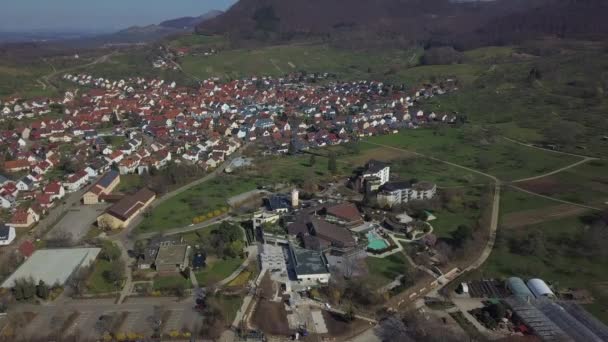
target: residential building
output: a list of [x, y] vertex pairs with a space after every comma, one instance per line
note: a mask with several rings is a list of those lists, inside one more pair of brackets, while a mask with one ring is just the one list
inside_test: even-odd
[[4, 224], [0, 224], [0, 246], [5, 246], [9, 245], [13, 242], [16, 237], [16, 232], [14, 227], [8, 226]]
[[120, 176], [118, 172], [114, 170], [110, 170], [110, 171], [103, 175], [83, 196], [83, 203], [86, 205], [97, 204], [100, 200], [100, 196], [110, 194], [116, 187], [120, 182]]
[[415, 183], [407, 182], [391, 182], [382, 186], [381, 190], [377, 195], [378, 204], [382, 206], [391, 206], [404, 203], [407, 203], [414, 200], [428, 200], [434, 197], [437, 189], [435, 184], [428, 182], [419, 182]]

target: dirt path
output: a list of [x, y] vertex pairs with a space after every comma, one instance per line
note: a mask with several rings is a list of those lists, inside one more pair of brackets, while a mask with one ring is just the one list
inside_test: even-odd
[[[489, 239], [480, 256], [470, 265], [464, 271], [469, 271], [477, 269], [485, 262], [492, 252], [495, 243], [499, 217], [500, 205], [500, 201], [501, 181], [496, 177], [490, 174], [457, 164], [434, 157], [396, 147], [364, 141], [365, 143], [410, 153], [432, 160], [485, 176], [493, 180], [495, 185], [494, 188], [494, 193], [492, 207], [492, 211], [489, 230]], [[448, 284], [450, 282], [445, 282], [440, 288]]]
[[571, 153], [560, 151], [548, 149], [533, 145], [533, 144], [523, 142], [503, 136], [502, 139], [504, 139], [510, 142], [524, 146], [547, 152], [565, 155], [577, 157], [581, 158], [600, 159], [598, 158], [597, 158], [585, 155]]
[[116, 51], [99, 57], [93, 61], [89, 63], [70, 67], [64, 69], [58, 70], [51, 64], [45, 60], [44, 61], [52, 67], [53, 71], [48, 74], [43, 76], [36, 81], [41, 84], [44, 90], [48, 87], [53, 88], [57, 88], [50, 82], [51, 78], [52, 78], [61, 73], [64, 73], [72, 70], [76, 70], [88, 67], [97, 64], [105, 62], [112, 56], [116, 54]]
[[578, 215], [582, 214], [588, 211], [588, 209], [568, 204], [556, 204], [558, 205], [543, 208], [520, 211], [504, 215], [502, 227], [510, 229], [518, 228], [540, 223]]
[[536, 176], [529, 177], [512, 181], [511, 183], [519, 183], [527, 181], [534, 180], [546, 177], [551, 176], [564, 171], [578, 166], [593, 160], [597, 160], [597, 158], [584, 157], [584, 159], [556, 170], [543, 174]]
[[525, 189], [511, 184], [512, 185], [507, 185], [511, 188], [531, 195], [551, 200], [553, 201], [571, 205], [583, 208], [585, 208], [597, 211], [602, 211], [603, 209], [578, 203], [568, 201], [536, 193]]

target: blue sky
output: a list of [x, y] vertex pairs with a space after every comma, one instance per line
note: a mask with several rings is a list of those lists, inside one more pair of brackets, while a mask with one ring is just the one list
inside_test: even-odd
[[58, 30], [67, 29], [73, 29], [91, 31], [120, 29], [135, 25], [144, 25], [157, 23], [164, 20], [185, 16], [197, 16], [213, 9], [225, 10], [237, 0], [2, 0], [0, 6], [0, 31]]

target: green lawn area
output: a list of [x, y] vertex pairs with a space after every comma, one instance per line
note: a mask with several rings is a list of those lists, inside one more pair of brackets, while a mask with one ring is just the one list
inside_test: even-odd
[[114, 285], [107, 282], [103, 276], [103, 272], [112, 268], [112, 264], [108, 261], [103, 259], [98, 259], [95, 263], [93, 267], [93, 271], [90, 276], [87, 282], [87, 292], [97, 294], [112, 292], [117, 291]]
[[560, 203], [554, 201], [522, 192], [517, 190], [511, 189], [507, 187], [503, 187], [501, 191], [500, 204], [500, 215], [502, 215], [528, 210], [538, 209], [553, 206]]
[[256, 189], [256, 181], [241, 177], [223, 175], [198, 185], [166, 201], [154, 208], [149, 216], [145, 217], [143, 221], [137, 228], [138, 232], [147, 232], [160, 231], [186, 226], [192, 223], [192, 219], [197, 216], [206, 214], [217, 209], [227, 208], [227, 201], [230, 197]]
[[458, 205], [448, 208], [442, 208], [438, 210], [433, 210], [432, 214], [438, 218], [429, 222], [433, 227], [433, 233], [438, 237], [450, 238], [452, 232], [456, 230], [460, 224], [475, 228], [482, 214], [482, 210], [490, 210], [490, 207], [485, 207], [489, 204], [482, 203], [482, 197], [485, 195], [488, 200], [490, 195], [490, 189], [486, 187], [469, 187], [460, 191], [455, 202]]
[[143, 178], [137, 174], [128, 174], [120, 176], [120, 181], [119, 185], [115, 189], [116, 192], [133, 192], [142, 187], [143, 187]]
[[328, 72], [337, 74], [341, 77], [349, 79], [372, 78], [372, 76], [384, 75], [390, 69], [408, 68], [418, 64], [421, 51], [417, 49], [406, 50], [390, 49], [372, 52], [339, 49], [318, 43], [304, 44], [280, 45], [259, 48], [252, 50], [248, 49], [226, 50], [212, 56], [186, 56], [180, 60], [184, 71], [200, 78], [215, 77], [225, 78], [258, 75], [281, 76], [288, 73], [303, 70], [310, 72]]
[[153, 286], [154, 290], [158, 290], [170, 288], [174, 288], [183, 284], [184, 288], [191, 288], [192, 286], [191, 280], [187, 279], [182, 276], [178, 274], [179, 275], [167, 276], [159, 276], [154, 278], [154, 284]]
[[394, 280], [398, 276], [408, 271], [411, 267], [402, 253], [397, 253], [384, 258], [367, 257], [366, 261], [369, 274], [361, 279], [364, 283], [376, 289], [386, 285]]
[[225, 259], [217, 259], [212, 261], [208, 261], [207, 267], [200, 271], [195, 272], [196, 277], [198, 281], [201, 286], [211, 285], [220, 281], [226, 278], [236, 270], [243, 262], [243, 258], [229, 258]]
[[[567, 170], [553, 176], [537, 181], [542, 184], [540, 192], [551, 196], [569, 201], [596, 206], [601, 208], [605, 206], [608, 201], [608, 163], [604, 161], [592, 161]], [[532, 183], [533, 188], [530, 189], [534, 191], [534, 183]]]
[[239, 296], [229, 295], [224, 295], [220, 294], [210, 298], [209, 300], [215, 303], [221, 310], [225, 320], [228, 324], [232, 323], [237, 313], [241, 306], [243, 301], [243, 297]]
[[[378, 136], [365, 139], [363, 143], [367, 142], [402, 148], [438, 158], [488, 173], [505, 180], [512, 180], [542, 174], [578, 161], [580, 158], [556, 154], [535, 149], [513, 143], [495, 136], [493, 141], [487, 141], [483, 138], [482, 127], [467, 126], [463, 128], [446, 128], [438, 131], [431, 129], [403, 130], [397, 134]], [[475, 139], [474, 134], [480, 137]]]
[[[578, 217], [571, 217], [528, 226], [524, 229], [504, 229], [499, 231], [496, 247], [482, 269], [482, 277], [487, 278], [492, 277], [503, 278], [514, 276], [518, 276], [524, 279], [538, 277], [561, 288], [580, 288], [590, 290], [597, 302], [587, 307], [604, 322], [608, 322], [608, 313], [606, 309], [608, 305], [608, 293], [605, 288], [608, 277], [605, 272], [608, 267], [608, 260], [581, 256], [570, 250], [578, 245], [577, 239], [584, 233], [585, 225]], [[524, 255], [513, 252], [509, 244], [510, 239], [527, 239], [527, 234], [533, 231], [541, 231], [543, 244], [537, 255]]]

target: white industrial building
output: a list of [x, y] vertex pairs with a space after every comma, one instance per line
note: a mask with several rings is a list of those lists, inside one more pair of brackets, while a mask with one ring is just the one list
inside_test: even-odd
[[530, 290], [534, 295], [536, 298], [540, 298], [545, 297], [553, 298], [556, 296], [553, 292], [549, 287], [542, 279], [534, 278], [529, 280], [528, 279], [527, 285]]
[[32, 279], [36, 284], [41, 280], [50, 285], [58, 284], [63, 285], [73, 273], [81, 268], [92, 265], [101, 250], [100, 248], [67, 248], [63, 249], [54, 249], [38, 250], [19, 267], [2, 285], [3, 288], [12, 288], [16, 280], [23, 279]]

